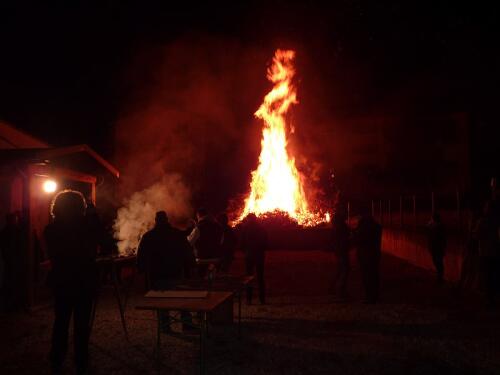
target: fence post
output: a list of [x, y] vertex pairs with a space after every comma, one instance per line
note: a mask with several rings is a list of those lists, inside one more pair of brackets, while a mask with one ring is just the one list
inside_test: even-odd
[[403, 225], [403, 209], [402, 205], [403, 199], [401, 195], [400, 194], [399, 201], [399, 223], [401, 228]]
[[435, 211], [435, 198], [433, 190], [431, 193], [431, 213], [434, 213]]
[[416, 229], [417, 223], [416, 206], [416, 195], [414, 195], [412, 196], [413, 202], [413, 213], [414, 225], [414, 229]]
[[388, 202], [388, 211], [389, 227], [392, 227], [392, 216], [391, 203], [391, 199], [389, 199]]
[[383, 222], [382, 204], [382, 200], [380, 200], [379, 203], [379, 219], [381, 225]]
[[348, 200], [347, 205], [347, 222], [349, 225], [350, 221], [350, 203]]

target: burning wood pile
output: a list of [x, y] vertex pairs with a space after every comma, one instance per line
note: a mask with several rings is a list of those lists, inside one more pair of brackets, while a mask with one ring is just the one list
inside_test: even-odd
[[258, 167], [252, 173], [251, 190], [245, 201], [245, 206], [235, 223], [241, 222], [248, 214], [252, 213], [261, 218], [275, 222], [287, 222], [287, 218], [301, 226], [313, 226], [330, 221], [329, 213], [312, 212], [304, 190], [304, 177], [298, 170], [295, 164], [295, 159], [289, 154], [287, 137], [288, 129], [286, 119], [286, 114], [291, 106], [298, 103], [296, 91], [292, 81], [295, 74], [293, 62], [296, 53], [292, 50], [283, 50], [277, 49], [272, 64], [267, 73], [267, 77], [274, 85], [271, 91], [265, 96], [262, 104], [255, 113], [256, 118], [262, 119], [264, 123]]

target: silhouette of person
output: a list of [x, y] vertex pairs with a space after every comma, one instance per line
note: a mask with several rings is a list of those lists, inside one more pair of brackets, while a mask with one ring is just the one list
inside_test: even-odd
[[[199, 208], [197, 212], [197, 224], [189, 235], [188, 240], [195, 252], [196, 258], [203, 259], [208, 259], [219, 258], [221, 255], [221, 249], [222, 229], [218, 223], [210, 216], [205, 208]], [[199, 265], [198, 269], [200, 278], [206, 275], [208, 269], [208, 265]]]
[[[139, 245], [137, 255], [138, 268], [140, 272], [145, 272], [147, 289], [160, 290], [171, 289], [182, 279], [188, 275], [190, 269], [195, 263], [191, 248], [183, 232], [171, 226], [165, 211], [158, 211], [155, 217], [155, 224], [154, 228], [144, 234]], [[160, 311], [160, 323], [164, 332], [171, 332], [170, 323], [170, 313], [166, 310]], [[191, 315], [186, 312], [181, 312], [181, 318], [183, 321], [183, 329], [190, 327], [191, 319]]]
[[437, 281], [442, 284], [444, 276], [444, 262], [445, 250], [447, 241], [445, 228], [441, 221], [440, 213], [434, 212], [432, 218], [427, 227], [428, 233], [428, 248], [430, 253], [432, 257], [433, 263], [435, 267], [437, 276]]
[[486, 292], [487, 303], [489, 307], [494, 307], [497, 301], [496, 300], [499, 294], [500, 284], [500, 229], [499, 222], [494, 211], [495, 209], [492, 205], [492, 201], [487, 201], [484, 207], [483, 216], [480, 220], [478, 226], [478, 249], [480, 262], [480, 266], [483, 286]]
[[467, 230], [467, 235], [462, 262], [461, 273], [459, 283], [459, 287], [462, 289], [469, 288], [473, 289], [478, 286], [479, 256], [478, 252], [479, 248], [478, 230], [481, 214], [481, 210], [477, 206], [472, 209], [470, 218], [469, 218]]
[[89, 324], [93, 300], [97, 289], [97, 272], [96, 258], [98, 243], [98, 235], [85, 215], [86, 204], [82, 194], [76, 191], [66, 190], [57, 194], [52, 203], [51, 210], [53, 220], [45, 229], [44, 233], [52, 268], [49, 277], [48, 283], [54, 293], [54, 301], [55, 317], [52, 336], [52, 344], [50, 358], [53, 371], [58, 372], [66, 356], [69, 325], [72, 314], [74, 322], [74, 348], [77, 373], [84, 373], [88, 365], [88, 356]]
[[346, 222], [345, 216], [342, 211], [335, 214], [332, 229], [332, 242], [333, 252], [337, 263], [337, 267], [331, 288], [332, 291], [338, 299], [343, 300], [347, 299], [347, 280], [350, 269], [349, 258], [350, 230]]
[[165, 211], [158, 211], [155, 217], [155, 226], [143, 235], [139, 244], [137, 255], [138, 268], [140, 272], [145, 272], [147, 277], [147, 288], [157, 290], [170, 288], [175, 282], [184, 278], [189, 269], [194, 262], [192, 251], [186, 238], [181, 231], [171, 226]]
[[235, 232], [232, 227], [228, 223], [228, 215], [224, 213], [218, 216], [218, 221], [222, 228], [221, 254], [223, 260], [221, 266], [221, 270], [225, 272], [229, 270], [231, 264], [234, 258], [234, 254], [237, 246], [237, 238]]
[[[268, 245], [268, 238], [267, 233], [262, 225], [259, 224], [257, 217], [253, 214], [249, 214], [246, 218], [242, 228], [241, 239], [241, 247], [245, 255], [245, 262], [246, 274], [250, 276], [256, 273], [259, 291], [259, 300], [261, 304], [265, 304], [265, 282], [264, 277], [265, 255]], [[252, 304], [253, 290], [252, 286], [247, 286], [247, 303]]]
[[362, 279], [365, 291], [365, 303], [372, 304], [377, 303], [379, 296], [379, 279], [381, 251], [381, 243], [382, 229], [381, 225], [376, 222], [370, 213], [366, 210], [361, 217], [354, 232], [354, 239], [357, 250], [357, 257], [361, 272]]

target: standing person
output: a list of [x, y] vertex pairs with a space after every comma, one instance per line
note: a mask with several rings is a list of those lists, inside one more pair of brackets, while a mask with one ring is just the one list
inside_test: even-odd
[[339, 300], [344, 301], [347, 299], [347, 281], [350, 268], [349, 259], [350, 231], [346, 221], [345, 215], [341, 212], [335, 213], [332, 229], [332, 242], [333, 252], [337, 265], [337, 270], [336, 270], [331, 289], [335, 295]]
[[143, 235], [139, 244], [137, 255], [138, 269], [146, 274], [147, 284], [147, 289], [168, 289], [179, 280], [185, 277], [194, 262], [192, 251], [187, 240], [181, 231], [171, 226], [165, 211], [158, 211], [155, 217], [155, 226]]
[[[203, 259], [211, 259], [220, 257], [222, 233], [222, 229], [218, 223], [210, 216], [205, 208], [199, 208], [197, 212], [197, 223], [188, 237], [188, 241], [194, 249], [196, 258]], [[200, 278], [206, 275], [208, 269], [208, 265], [201, 265], [198, 269]]]
[[444, 279], [444, 262], [445, 250], [447, 241], [445, 228], [441, 221], [439, 213], [434, 212], [430, 221], [427, 227], [428, 233], [428, 248], [431, 255], [436, 270], [437, 280], [438, 283], [442, 283]]
[[[264, 275], [265, 255], [268, 245], [268, 237], [266, 232], [262, 225], [260, 225], [255, 214], [249, 214], [246, 218], [243, 228], [241, 238], [241, 247], [245, 254], [245, 262], [246, 274], [250, 276], [256, 273], [257, 277], [259, 292], [259, 300], [261, 304], [265, 304], [265, 284]], [[247, 289], [247, 303], [252, 304], [253, 289], [250, 285]]]
[[495, 214], [491, 200], [485, 204], [483, 216], [480, 220], [478, 226], [478, 236], [479, 254], [482, 283], [486, 293], [488, 307], [494, 307], [499, 294], [500, 284], [500, 229], [499, 222]]
[[85, 215], [86, 206], [84, 198], [80, 192], [70, 190], [66, 190], [57, 194], [51, 205], [51, 214], [54, 220], [45, 229], [44, 233], [52, 268], [47, 282], [54, 292], [54, 299], [55, 317], [52, 336], [52, 344], [50, 356], [51, 365], [54, 372], [59, 372], [66, 355], [70, 320], [73, 314], [74, 328], [74, 355], [77, 373], [85, 373], [88, 366], [88, 344], [90, 331], [89, 326], [92, 305], [96, 293], [98, 272], [96, 262], [96, 258], [98, 243], [98, 236], [93, 226], [87, 219]]
[[464, 289], [468, 288], [473, 289], [477, 287], [479, 264], [479, 255], [478, 253], [479, 249], [478, 230], [481, 213], [479, 207], [474, 207], [471, 212], [471, 216], [468, 222], [466, 243], [465, 244], [461, 270], [461, 274], [459, 282], [459, 288]]
[[221, 270], [225, 272], [228, 271], [233, 260], [237, 244], [237, 238], [235, 233], [232, 227], [228, 223], [228, 217], [226, 213], [224, 213], [218, 216], [218, 221], [222, 228], [221, 253], [223, 261], [222, 260]]
[[356, 245], [358, 262], [360, 267], [365, 293], [365, 303], [374, 304], [378, 301], [379, 295], [379, 273], [381, 253], [381, 245], [382, 227], [374, 219], [370, 213], [364, 212], [360, 219], [354, 233], [354, 240]]
[[[155, 224], [154, 228], [144, 234], [139, 244], [137, 258], [139, 272], [144, 272], [146, 275], [146, 281], [147, 289], [160, 290], [170, 289], [176, 285], [179, 281], [188, 275], [190, 269], [194, 264], [194, 257], [190, 246], [183, 232], [171, 226], [165, 211], [158, 211], [155, 217]], [[169, 311], [164, 310], [160, 312], [160, 317], [162, 329], [165, 333], [171, 332]], [[189, 329], [191, 321], [191, 315], [186, 312], [181, 312], [181, 318], [183, 321], [183, 330]]]

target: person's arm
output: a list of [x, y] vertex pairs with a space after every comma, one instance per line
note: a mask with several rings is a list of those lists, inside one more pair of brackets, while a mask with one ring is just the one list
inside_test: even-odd
[[197, 256], [196, 246], [195, 246], [200, 236], [200, 232], [198, 226], [194, 227], [190, 234], [189, 234], [187, 238], [188, 242], [191, 246], [194, 252], [194, 255]]
[[188, 242], [189, 242], [192, 247], [195, 247], [195, 245], [200, 236], [199, 228], [196, 225], [191, 232], [187, 237]]

